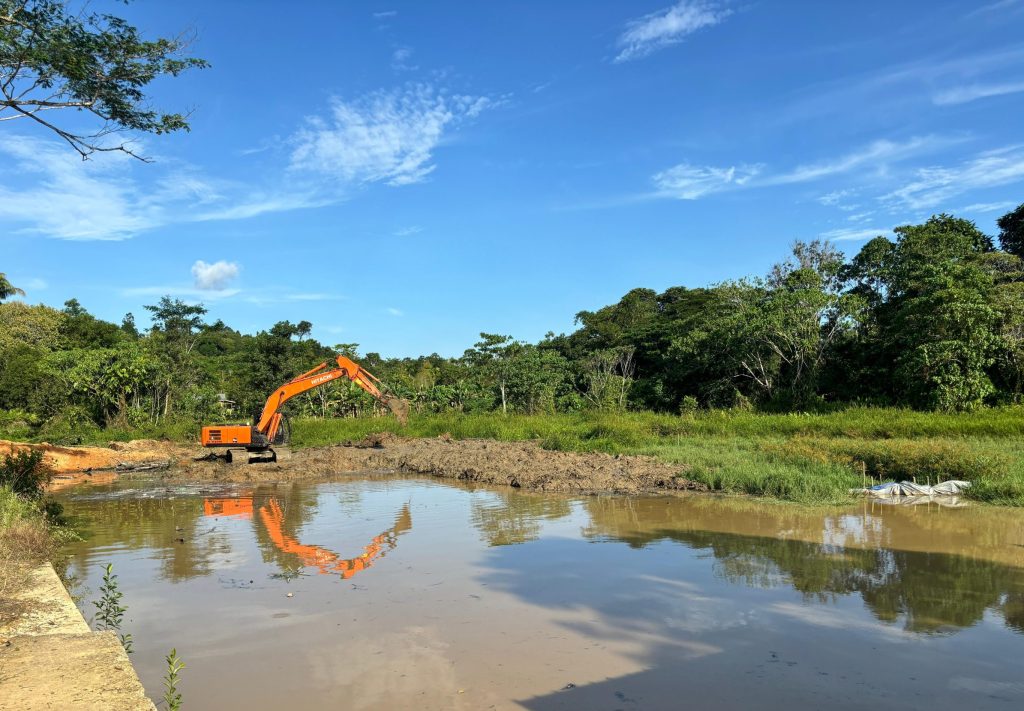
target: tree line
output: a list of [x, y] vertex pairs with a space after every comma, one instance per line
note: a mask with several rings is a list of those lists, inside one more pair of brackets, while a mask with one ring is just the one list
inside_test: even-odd
[[[232, 415], [239, 420], [254, 415], [275, 386], [340, 353], [355, 358], [420, 411], [539, 413], [632, 408], [676, 412], [705, 408], [754, 408], [777, 411], [813, 409], [848, 403], [908, 406], [921, 409], [960, 410], [1020, 402], [1024, 389], [1024, 211], [1024, 204], [998, 220], [999, 234], [995, 240], [967, 220], [944, 214], [869, 241], [849, 260], [828, 241], [795, 242], [790, 255], [761, 276], [728, 281], [705, 288], [633, 289], [612, 306], [576, 314], [577, 330], [531, 343], [487, 332], [460, 357], [385, 358], [374, 352], [359, 354], [357, 344], [326, 345], [310, 337], [312, 323], [283, 321], [251, 336], [209, 319], [204, 306], [166, 297], [147, 307], [152, 326], [141, 332], [130, 312], [119, 325], [95, 317], [73, 298], [60, 309], [10, 299], [24, 292], [0, 276], [0, 427], [18, 423], [59, 436], [94, 427], [140, 428], [162, 422], [198, 423]], [[337, 382], [292, 401], [292, 414], [316, 417], [357, 416], [377, 412], [377, 404], [358, 388]]]

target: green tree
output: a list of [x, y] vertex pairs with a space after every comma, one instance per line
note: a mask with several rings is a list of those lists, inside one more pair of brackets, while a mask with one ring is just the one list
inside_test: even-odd
[[0, 273], [0, 301], [2, 301], [13, 296], [19, 295], [24, 296], [25, 292], [21, 289], [14, 286], [9, 282], [4, 273]]
[[1024, 202], [1017, 208], [997, 219], [997, 225], [1000, 229], [999, 240], [1000, 246], [1004, 251], [1019, 257], [1024, 257]]
[[[162, 113], [152, 108], [144, 89], [158, 77], [177, 76], [187, 69], [207, 67], [205, 60], [183, 55], [188, 45], [183, 37], [144, 40], [137, 29], [121, 18], [84, 9], [75, 11], [64, 0], [0, 0], [0, 121], [21, 119], [50, 130], [70, 145], [83, 158], [100, 151], [120, 151], [139, 158], [127, 144], [107, 141], [109, 135], [123, 130], [160, 134], [189, 129], [187, 117], [179, 113]], [[63, 109], [75, 114], [75, 122], [60, 126], [53, 111]], [[79, 130], [83, 112], [96, 121], [92, 130]]]
[[888, 305], [882, 336], [896, 366], [896, 390], [916, 406], [950, 410], [976, 408], [995, 389], [986, 370], [992, 365], [996, 340], [997, 313], [989, 301], [993, 280], [984, 267], [983, 255], [991, 251], [991, 240], [977, 229], [973, 222], [942, 214], [931, 218], [924, 225], [911, 225], [895, 228], [897, 239], [891, 258], [885, 286]]
[[168, 416], [171, 412], [175, 392], [180, 393], [201, 380], [201, 371], [196, 367], [193, 351], [198, 342], [204, 326], [203, 317], [207, 309], [201, 304], [188, 304], [178, 299], [162, 296], [157, 305], [145, 305], [144, 308], [152, 314], [149, 345], [163, 363], [163, 367], [155, 370], [159, 384], [154, 388], [153, 417]]

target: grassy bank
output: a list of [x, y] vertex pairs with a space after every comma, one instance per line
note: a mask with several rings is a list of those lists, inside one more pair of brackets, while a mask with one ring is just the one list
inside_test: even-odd
[[650, 413], [590, 413], [540, 416], [466, 415], [414, 415], [405, 429], [392, 419], [301, 420], [293, 424], [293, 440], [296, 446], [317, 446], [359, 439], [373, 432], [388, 431], [416, 437], [490, 438], [500, 440], [539, 440], [545, 449], [651, 455], [680, 465], [688, 478], [708, 484], [713, 490], [766, 496], [809, 503], [848, 501], [847, 489], [861, 485], [863, 469], [873, 480], [916, 479], [923, 482], [956, 478], [973, 482], [971, 498], [994, 503], [1024, 506], [1024, 408], [997, 408], [974, 413], [942, 414], [883, 408], [852, 408], [825, 414], [767, 414], [721, 411], [675, 416]]
[[42, 462], [41, 456], [32, 453], [0, 456], [0, 624], [16, 617], [19, 611], [10, 594], [23, 584], [33, 566], [52, 559], [61, 541], [73, 534], [61, 526], [59, 507], [43, 499], [43, 488], [49, 479], [50, 472]]

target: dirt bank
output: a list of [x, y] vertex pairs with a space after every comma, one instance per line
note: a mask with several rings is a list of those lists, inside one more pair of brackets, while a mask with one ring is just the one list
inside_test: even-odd
[[571, 453], [544, 450], [535, 442], [501, 442], [489, 440], [409, 439], [388, 435], [374, 435], [359, 443], [295, 451], [287, 461], [271, 464], [231, 465], [220, 462], [180, 462], [163, 475], [178, 480], [209, 481], [278, 481], [322, 477], [355, 471], [382, 470], [420, 474], [541, 491], [583, 493], [633, 493], [666, 490], [704, 490], [703, 486], [685, 478], [684, 467], [641, 456], [615, 456], [597, 453]]
[[45, 461], [56, 473], [50, 488], [57, 489], [73, 484], [88, 481], [96, 483], [105, 483], [114, 479], [118, 471], [150, 467], [168, 466], [179, 461], [187, 461], [194, 456], [196, 449], [173, 443], [154, 440], [137, 440], [129, 442], [112, 442], [106, 447], [71, 447], [54, 445], [47, 443], [31, 444], [0, 440], [0, 455], [16, 453], [31, 450], [43, 452]]

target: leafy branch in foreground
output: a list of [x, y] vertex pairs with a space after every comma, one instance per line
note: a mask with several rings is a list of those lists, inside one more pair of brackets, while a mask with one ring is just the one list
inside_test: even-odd
[[119, 603], [124, 594], [119, 589], [116, 575], [112, 573], [113, 567], [111, 563], [105, 567], [105, 573], [103, 577], [103, 584], [100, 588], [101, 598], [93, 603], [97, 610], [98, 629], [114, 631], [118, 636], [126, 652], [132, 654], [132, 635], [120, 632], [124, 614], [127, 608]]
[[[148, 106], [144, 88], [158, 76], [176, 76], [188, 69], [208, 67], [206, 60], [182, 55], [189, 42], [183, 37], [144, 40], [137, 29], [116, 16], [86, 11], [72, 12], [65, 0], [0, 0], [0, 122], [22, 119], [48, 129], [64, 140], [84, 159], [96, 152], [118, 151], [146, 161], [124, 143], [111, 143], [104, 139], [112, 133], [127, 131], [161, 134], [190, 129], [186, 116], [179, 113], [161, 113]], [[49, 112], [62, 109], [85, 112], [101, 122], [90, 132], [59, 126]]]
[[185, 668], [185, 664], [178, 656], [174, 647], [165, 659], [167, 664], [167, 672], [164, 678], [165, 692], [163, 697], [163, 701], [169, 711], [179, 711], [182, 704], [182, 696], [177, 689], [177, 685], [180, 671]]

